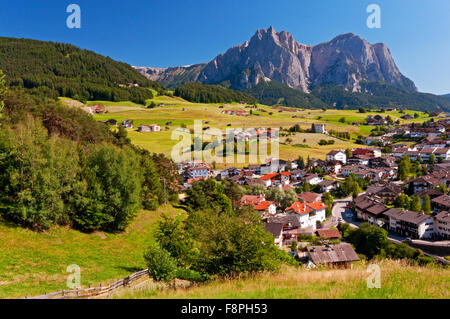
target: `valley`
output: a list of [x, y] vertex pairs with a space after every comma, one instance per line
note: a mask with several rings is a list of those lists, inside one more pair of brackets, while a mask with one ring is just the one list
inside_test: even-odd
[[[324, 159], [327, 153], [335, 149], [343, 149], [359, 147], [354, 143], [358, 136], [368, 136], [375, 126], [359, 125], [352, 125], [356, 122], [363, 123], [367, 116], [381, 114], [374, 111], [360, 113], [356, 110], [341, 110], [329, 109], [325, 110], [303, 109], [299, 108], [295, 112], [283, 111], [259, 104], [256, 110], [252, 109], [252, 115], [246, 116], [241, 116], [222, 114], [223, 110], [241, 110], [249, 112], [249, 108], [236, 103], [228, 104], [224, 103], [211, 104], [192, 103], [175, 97], [163, 96], [158, 96], [151, 100], [147, 100], [147, 105], [153, 103], [164, 106], [150, 109], [128, 102], [91, 101], [86, 105], [94, 105], [101, 104], [106, 106], [106, 114], [95, 114], [94, 118], [98, 121], [113, 119], [120, 123], [125, 120], [133, 120], [134, 128], [127, 129], [129, 137], [133, 143], [152, 152], [161, 153], [170, 156], [172, 148], [179, 142], [171, 139], [172, 131], [183, 125], [192, 130], [195, 120], [202, 120], [204, 127], [208, 126], [224, 130], [228, 128], [256, 128], [260, 127], [288, 129], [298, 124], [302, 129], [311, 129], [312, 124], [317, 123], [326, 124], [327, 130], [350, 133], [351, 140], [337, 139], [323, 134], [297, 133], [290, 136], [280, 138], [280, 158], [287, 160], [295, 160], [300, 156]], [[380, 115], [389, 116], [395, 121], [399, 119], [402, 123], [409, 123], [414, 120], [403, 120], [401, 116], [408, 114], [420, 114], [414, 121], [419, 123], [431, 119], [426, 113], [406, 110], [402, 114], [398, 111], [388, 112]], [[157, 124], [161, 126], [161, 132], [141, 133], [137, 132], [137, 127], [142, 124], [148, 125]], [[322, 139], [334, 139], [335, 144], [322, 146], [317, 143]], [[70, 103], [68, 99], [64, 99], [65, 103]], [[170, 121], [172, 125], [165, 125]], [[286, 141], [289, 137], [292, 141]]]

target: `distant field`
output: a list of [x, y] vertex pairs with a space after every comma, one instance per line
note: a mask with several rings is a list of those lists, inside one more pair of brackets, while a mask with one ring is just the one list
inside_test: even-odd
[[44, 233], [38, 233], [0, 222], [0, 286], [0, 298], [23, 298], [27, 294], [31, 296], [67, 289], [66, 282], [69, 274], [65, 271], [70, 264], [78, 264], [81, 268], [81, 282], [83, 287], [87, 287], [89, 284], [96, 285], [113, 282], [114, 280], [123, 278], [135, 272], [146, 268], [143, 258], [143, 252], [152, 240], [152, 233], [155, 223], [163, 213], [175, 214], [184, 212], [169, 206], [164, 206], [153, 212], [141, 211], [125, 233], [113, 234], [99, 232], [92, 234], [86, 234], [63, 227], [55, 227]]
[[235, 280], [219, 280], [192, 288], [172, 290], [155, 290], [150, 282], [147, 286], [131, 289], [127, 289], [113, 297], [118, 298], [143, 299], [278, 299], [406, 299], [427, 299], [431, 298], [450, 299], [450, 269], [445, 269], [434, 266], [421, 267], [409, 265], [401, 261], [387, 261], [376, 262], [381, 268], [381, 288], [368, 289], [367, 284], [368, 275], [367, 270], [368, 264], [364, 263], [356, 264], [354, 270], [314, 270], [298, 269], [286, 266], [277, 274], [268, 273]]
[[[107, 106], [107, 113], [93, 116], [97, 120], [117, 119], [117, 121], [134, 120], [135, 129], [129, 131], [129, 135], [133, 143], [154, 152], [170, 155], [172, 148], [178, 142], [171, 140], [172, 130], [184, 124], [189, 128], [193, 128], [194, 120], [203, 120], [203, 127], [207, 126], [220, 129], [224, 132], [226, 128], [242, 128], [242, 129], [263, 127], [270, 128], [289, 128], [296, 124], [305, 129], [309, 129], [313, 123], [325, 123], [328, 130], [334, 130], [340, 132], [348, 132], [354, 141], [358, 135], [368, 136], [374, 127], [361, 125], [357, 126], [351, 124], [355, 122], [363, 122], [367, 116], [380, 114], [384, 117], [390, 115], [395, 121], [405, 114], [419, 114], [419, 118], [415, 119], [416, 123], [430, 119], [425, 113], [413, 111], [380, 113], [374, 112], [360, 113], [356, 110], [337, 110], [331, 109], [323, 110], [300, 109], [296, 112], [280, 111], [260, 104], [257, 109], [253, 109], [253, 115], [245, 117], [221, 114], [224, 109], [241, 109], [250, 112], [249, 108], [239, 104], [209, 104], [191, 103], [177, 97], [157, 96], [153, 99], [146, 102], [148, 106], [152, 101], [156, 104], [162, 104], [166, 106], [149, 109], [131, 102], [89, 101], [88, 105], [102, 104]], [[337, 140], [334, 145], [320, 146], [316, 144], [321, 139], [334, 139], [314, 134], [306, 138], [308, 142], [303, 142], [305, 137], [298, 135], [293, 143], [280, 145], [280, 157], [284, 159], [295, 159], [299, 156], [305, 157], [309, 156], [324, 159], [329, 150], [357, 147], [353, 142]], [[136, 128], [142, 124], [159, 124], [162, 128], [162, 132], [156, 133], [137, 133]], [[306, 144], [308, 148], [294, 146], [297, 144]], [[173, 123], [165, 131], [167, 122]], [[341, 123], [341, 118], [345, 118], [345, 123]], [[281, 143], [286, 142], [282, 138]], [[412, 122], [400, 120], [403, 122]]]

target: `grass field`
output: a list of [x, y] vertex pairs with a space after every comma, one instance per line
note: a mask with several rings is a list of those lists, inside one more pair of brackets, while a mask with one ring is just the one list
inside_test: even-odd
[[176, 214], [184, 211], [165, 205], [154, 212], [141, 211], [125, 233], [111, 234], [99, 232], [92, 234], [86, 234], [64, 227], [55, 227], [45, 233], [39, 233], [6, 224], [0, 222], [0, 286], [0, 298], [22, 298], [27, 294], [31, 296], [67, 289], [66, 282], [69, 274], [65, 271], [69, 265], [76, 264], [81, 267], [81, 285], [86, 288], [89, 284], [98, 285], [102, 283], [109, 283], [127, 276], [135, 272], [146, 268], [143, 258], [143, 252], [152, 239], [152, 233], [155, 223], [163, 213]]
[[402, 261], [385, 260], [377, 262], [381, 270], [381, 288], [368, 289], [367, 284], [367, 279], [370, 275], [367, 271], [368, 264], [363, 262], [355, 265], [355, 270], [308, 270], [304, 268], [298, 269], [286, 266], [277, 274], [266, 273], [235, 280], [221, 280], [190, 288], [173, 290], [157, 290], [147, 287], [155, 287], [150, 282], [148, 286], [125, 290], [113, 297], [118, 298], [147, 299], [153, 298], [158, 299], [258, 299], [309, 299], [313, 298], [324, 299], [370, 299], [374, 298], [389, 299], [408, 299], [429, 298], [450, 299], [450, 269], [444, 269], [437, 266], [419, 267], [410, 265]]
[[[344, 132], [350, 132], [353, 137], [361, 134], [366, 135], [370, 134], [371, 127], [346, 125], [339, 122], [341, 114], [356, 114], [356, 111], [347, 111], [327, 110], [324, 114], [323, 110], [302, 110], [294, 113], [290, 112], [284, 112], [280, 113], [270, 107], [260, 105], [258, 108], [266, 112], [255, 111], [253, 116], [242, 117], [222, 114], [223, 109], [219, 108], [220, 104], [205, 104], [189, 103], [178, 98], [164, 97], [156, 97], [154, 103], [165, 103], [164, 107], [149, 109], [124, 102], [120, 103], [113, 103], [101, 101], [89, 102], [89, 104], [103, 104], [107, 106], [107, 114], [95, 115], [96, 120], [105, 120], [113, 118], [118, 121], [129, 120], [134, 120], [135, 129], [129, 130], [129, 135], [133, 143], [154, 152], [159, 152], [169, 156], [173, 147], [178, 142], [171, 139], [171, 131], [179, 127], [183, 124], [192, 129], [195, 120], [203, 120], [203, 126], [218, 128], [224, 131], [227, 127], [244, 129], [261, 127], [272, 128], [289, 128], [298, 123], [304, 129], [311, 128], [311, 124], [320, 122], [328, 124], [326, 128]], [[309, 155], [323, 159], [330, 150], [338, 148], [348, 148], [355, 147], [354, 143], [337, 140], [335, 146], [320, 146], [316, 143], [324, 137], [311, 135], [307, 144], [311, 148], [303, 149], [293, 145], [305, 143], [292, 143], [292, 145], [280, 145], [280, 157], [284, 159], [296, 159], [300, 155], [305, 157]], [[163, 132], [157, 133], [137, 133], [135, 128], [142, 124], [160, 124]], [[234, 104], [232, 105], [224, 105], [224, 109], [246, 109], [242, 105]], [[331, 117], [325, 121], [316, 120], [318, 116], [326, 114]], [[168, 122], [172, 122], [167, 131], [166, 127]]]
[[[170, 156], [172, 149], [179, 141], [171, 139], [173, 130], [183, 125], [190, 129], [194, 127], [194, 120], [201, 120], [204, 126], [221, 129], [224, 133], [227, 128], [240, 128], [244, 129], [261, 127], [270, 128], [289, 128], [296, 124], [305, 129], [309, 129], [313, 123], [325, 123], [328, 130], [333, 130], [341, 132], [349, 132], [353, 142], [358, 135], [368, 136], [374, 127], [361, 125], [357, 126], [351, 124], [355, 122], [363, 122], [368, 115], [375, 115], [380, 113], [374, 112], [360, 113], [356, 110], [320, 110], [300, 109], [296, 112], [280, 111], [267, 106], [258, 104], [258, 108], [253, 110], [253, 115], [245, 117], [221, 114], [224, 109], [241, 109], [251, 112], [244, 105], [236, 104], [207, 104], [191, 103], [177, 97], [157, 96], [146, 103], [164, 104], [164, 106], [147, 110], [144, 106], [129, 102], [89, 101], [88, 105], [102, 104], [107, 107], [107, 113], [94, 116], [96, 120], [103, 120], [114, 119], [118, 121], [134, 120], [135, 129], [129, 129], [129, 136], [133, 143], [152, 152], [161, 153]], [[293, 143], [283, 143], [286, 141], [281, 138], [280, 153], [280, 158], [287, 160], [294, 160], [300, 156], [324, 159], [329, 150], [353, 148], [358, 146], [351, 141], [336, 140], [335, 145], [319, 146], [317, 142], [321, 139], [335, 139], [330, 137], [317, 134], [302, 135], [297, 133]], [[396, 111], [392, 112], [381, 113], [383, 117], [390, 115], [395, 121], [405, 114], [419, 114], [419, 118], [415, 119], [416, 123], [430, 119], [424, 112], [406, 111], [402, 113]], [[157, 124], [161, 126], [163, 132], [149, 133], [137, 133], [136, 128], [142, 124]], [[234, 165], [238, 167], [251, 164], [247, 163]], [[340, 122], [341, 118], [345, 118], [345, 123]], [[304, 143], [308, 148], [300, 146]], [[224, 166], [218, 165], [218, 169]], [[303, 142], [306, 137], [307, 142]]]

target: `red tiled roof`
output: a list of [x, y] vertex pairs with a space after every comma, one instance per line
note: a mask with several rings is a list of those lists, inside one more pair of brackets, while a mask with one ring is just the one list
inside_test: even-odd
[[264, 201], [258, 204], [259, 205], [254, 205], [254, 209], [260, 211], [264, 211], [268, 209], [273, 203], [274, 205], [274, 202], [270, 201]]
[[244, 205], [249, 204], [256, 205], [260, 203], [266, 199], [262, 196], [256, 195], [244, 195], [241, 199], [241, 204]]
[[292, 210], [298, 214], [302, 215], [311, 212], [323, 209], [327, 207], [326, 205], [321, 202], [307, 203], [296, 202], [291, 206], [285, 209], [288, 211]]
[[262, 180], [269, 180], [269, 179], [271, 180], [280, 174], [278, 173], [270, 173], [272, 174], [267, 174], [260, 178]]

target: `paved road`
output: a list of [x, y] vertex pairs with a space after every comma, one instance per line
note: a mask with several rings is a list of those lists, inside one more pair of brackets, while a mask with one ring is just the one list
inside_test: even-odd
[[332, 211], [332, 213], [333, 219], [337, 220], [341, 219], [347, 223], [352, 227], [357, 228], [357, 226], [358, 228], [360, 223], [352, 219], [348, 218], [346, 213], [350, 213], [351, 211], [350, 210], [346, 208], [352, 201], [352, 197], [347, 197], [349, 198], [339, 199], [334, 201], [334, 205]]

